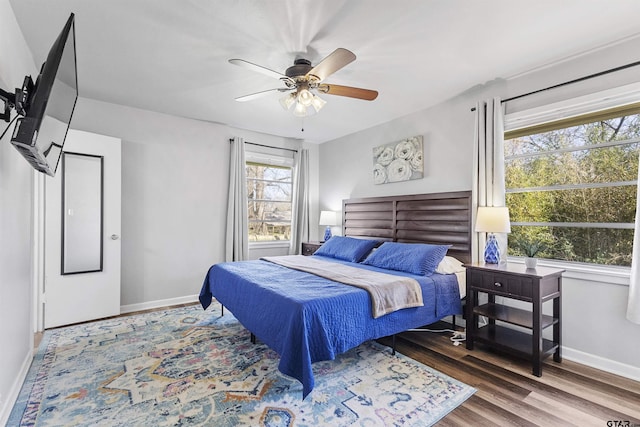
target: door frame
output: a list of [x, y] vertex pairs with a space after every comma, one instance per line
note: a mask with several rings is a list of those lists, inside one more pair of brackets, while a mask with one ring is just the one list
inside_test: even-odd
[[32, 248], [32, 268], [33, 316], [34, 333], [40, 332], [44, 331], [44, 272], [45, 268], [44, 249], [45, 230], [44, 225], [45, 201], [45, 175], [34, 170], [33, 173], [33, 199], [32, 203], [33, 209], [32, 227], [33, 231]]

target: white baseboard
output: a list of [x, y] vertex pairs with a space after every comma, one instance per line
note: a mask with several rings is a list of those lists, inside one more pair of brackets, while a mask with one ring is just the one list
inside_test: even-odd
[[34, 356], [34, 352], [30, 350], [24, 360], [20, 369], [8, 394], [0, 403], [1, 406], [0, 411], [0, 425], [6, 425], [14, 405], [18, 397], [31, 365]]
[[198, 295], [191, 295], [188, 296], [166, 299], [134, 304], [124, 305], [120, 306], [120, 312], [121, 314], [152, 309], [166, 307], [174, 305], [193, 303], [198, 301]]
[[640, 381], [640, 367], [625, 364], [574, 349], [569, 348], [562, 346], [562, 358], [598, 369], [627, 378], [637, 381]]

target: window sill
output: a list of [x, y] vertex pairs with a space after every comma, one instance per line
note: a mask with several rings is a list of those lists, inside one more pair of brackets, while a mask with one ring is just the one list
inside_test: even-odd
[[253, 249], [268, 248], [288, 248], [290, 245], [290, 241], [271, 241], [267, 242], [249, 242], [249, 248]]
[[[609, 266], [590, 264], [566, 262], [552, 260], [538, 259], [538, 265], [546, 267], [566, 269], [562, 277], [584, 281], [599, 282], [609, 284], [629, 286], [630, 280], [630, 267]], [[524, 258], [520, 257], [508, 257], [508, 262], [516, 264], [524, 264]]]

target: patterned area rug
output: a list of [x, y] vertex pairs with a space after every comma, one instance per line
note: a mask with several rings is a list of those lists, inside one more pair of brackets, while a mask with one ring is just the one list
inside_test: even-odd
[[314, 363], [315, 389], [303, 401], [301, 383], [277, 371], [278, 355], [263, 344], [251, 344], [248, 333], [228, 311], [221, 318], [219, 304], [205, 312], [198, 306], [147, 313], [47, 331], [10, 417], [8, 425], [64, 426], [75, 425], [125, 426], [180, 426], [189, 425], [224, 426], [367, 426], [382, 425], [423, 426], [435, 423], [473, 394], [474, 389], [400, 354], [391, 355], [390, 349], [373, 342], [365, 343], [331, 361]]

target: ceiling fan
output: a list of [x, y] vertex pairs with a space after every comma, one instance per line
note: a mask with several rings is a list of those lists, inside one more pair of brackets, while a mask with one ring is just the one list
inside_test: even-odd
[[281, 106], [289, 111], [294, 105], [293, 114], [300, 117], [305, 117], [314, 111], [317, 112], [327, 103], [313, 92], [354, 98], [371, 101], [378, 97], [378, 91], [327, 83], [323, 81], [331, 75], [356, 59], [355, 53], [343, 48], [339, 48], [313, 66], [308, 59], [300, 58], [296, 59], [291, 67], [287, 68], [284, 74], [256, 64], [240, 59], [229, 59], [230, 63], [279, 79], [285, 87], [271, 89], [235, 98], [239, 102], [249, 101], [274, 92], [285, 92], [289, 93], [280, 99]]

